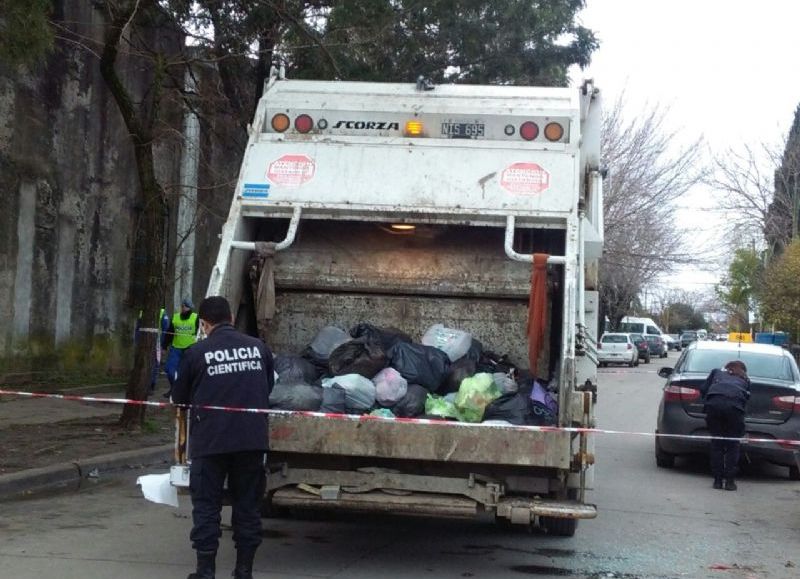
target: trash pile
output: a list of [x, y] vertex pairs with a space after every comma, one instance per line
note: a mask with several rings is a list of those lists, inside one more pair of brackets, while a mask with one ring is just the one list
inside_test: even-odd
[[520, 425], [553, 425], [557, 423], [558, 409], [556, 398], [543, 383], [531, 377], [526, 371], [517, 369], [507, 358], [485, 350], [479, 341], [466, 332], [436, 324], [426, 331], [420, 343], [414, 343], [408, 335], [398, 329], [360, 323], [347, 332], [334, 326], [324, 327], [300, 355], [276, 355], [275, 360], [276, 383], [270, 398], [271, 408], [286, 410], [300, 410], [355, 414], [368, 414], [384, 417], [414, 417], [475, 423], [484, 422]]

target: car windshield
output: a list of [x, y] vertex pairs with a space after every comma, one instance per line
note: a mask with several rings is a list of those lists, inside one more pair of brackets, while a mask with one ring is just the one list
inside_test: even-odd
[[627, 343], [627, 336], [620, 334], [616, 335], [606, 335], [602, 337], [602, 342], [607, 343]]
[[649, 341], [654, 342], [658, 342], [662, 340], [657, 336], [649, 335], [648, 335], [647, 334], [646, 339]]
[[640, 341], [644, 339], [644, 338], [641, 334], [635, 333], [631, 333], [630, 336], [631, 340], [634, 341]]
[[681, 338], [695, 338], [697, 337], [697, 333], [695, 332], [684, 332], [681, 336]]
[[688, 353], [681, 371], [690, 372], [709, 373], [712, 369], [721, 368], [729, 361], [737, 359], [743, 361], [747, 367], [748, 375], [752, 378], [763, 378], [790, 381], [794, 381], [794, 374], [791, 363], [788, 357], [740, 350], [695, 350]]

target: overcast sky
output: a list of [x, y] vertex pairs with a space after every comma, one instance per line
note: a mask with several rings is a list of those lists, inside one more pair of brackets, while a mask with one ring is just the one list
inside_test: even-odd
[[[579, 15], [584, 25], [595, 31], [601, 43], [588, 70], [574, 72], [573, 80], [592, 76], [610, 102], [624, 90], [627, 104], [626, 116], [634, 116], [650, 104], [669, 106], [668, 121], [689, 142], [702, 135], [712, 150], [719, 151], [744, 144], [780, 141], [788, 130], [800, 98], [800, 0], [669, 0], [587, 0], [587, 8]], [[675, 217], [702, 233], [702, 243], [711, 243], [720, 221], [712, 212], [714, 204], [708, 192], [697, 189], [681, 204], [693, 210], [679, 210]], [[686, 272], [679, 274], [680, 282], [704, 289], [718, 277], [717, 273]]]

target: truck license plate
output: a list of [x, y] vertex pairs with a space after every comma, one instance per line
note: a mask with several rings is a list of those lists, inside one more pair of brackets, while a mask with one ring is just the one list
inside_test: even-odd
[[483, 137], [485, 133], [485, 125], [482, 123], [461, 123], [443, 122], [441, 125], [441, 134], [450, 138], [474, 138]]

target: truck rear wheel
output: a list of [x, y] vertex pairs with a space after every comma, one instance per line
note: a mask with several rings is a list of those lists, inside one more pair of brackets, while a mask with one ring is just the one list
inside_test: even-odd
[[540, 526], [546, 530], [549, 535], [565, 537], [571, 537], [575, 534], [578, 524], [578, 519], [574, 519], [547, 517], [540, 517]]

